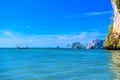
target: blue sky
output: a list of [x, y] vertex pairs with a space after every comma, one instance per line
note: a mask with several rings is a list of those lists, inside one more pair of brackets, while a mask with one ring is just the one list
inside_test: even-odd
[[54, 47], [58, 45], [63, 47], [68, 44], [74, 42], [79, 41], [84, 44], [91, 42], [91, 40], [99, 38], [100, 39], [104, 39], [107, 32], [108, 27], [107, 27], [111, 22], [111, 16], [113, 16], [113, 13], [111, 4], [111, 0], [94, 0], [90, 1], [82, 0], [0, 0], [0, 47], [10, 47], [21, 46], [40, 47]]

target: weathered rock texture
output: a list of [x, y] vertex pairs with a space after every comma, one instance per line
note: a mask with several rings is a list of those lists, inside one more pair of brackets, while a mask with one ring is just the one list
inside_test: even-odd
[[113, 29], [113, 33], [119, 33], [120, 35], [120, 0], [112, 0], [112, 3], [114, 11], [114, 18]]
[[111, 1], [112, 3], [113, 8], [114, 12], [114, 14], [113, 25], [112, 23], [109, 27], [109, 30], [105, 41], [104, 42], [104, 48], [107, 49], [120, 49], [120, 0], [113, 0]]

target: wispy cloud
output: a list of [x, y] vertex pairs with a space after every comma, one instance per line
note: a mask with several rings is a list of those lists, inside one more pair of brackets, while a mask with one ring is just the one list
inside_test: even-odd
[[70, 17], [68, 18], [77, 17], [82, 17], [85, 16], [83, 17], [88, 16], [86, 17], [91, 16], [98, 16], [103, 15], [110, 14], [114, 11], [103, 11], [101, 12], [91, 12], [83, 13], [75, 15], [63, 16], [66, 17]]
[[0, 30], [0, 32], [1, 36], [9, 38], [13, 39], [11, 38], [16, 38], [16, 36], [17, 36], [21, 33], [14, 32], [10, 30]]
[[0, 47], [14, 47], [18, 45], [19, 46], [25, 46], [36, 47], [34, 46], [39, 47], [54, 47], [58, 45], [61, 46], [65, 46], [70, 43], [74, 42], [78, 42], [78, 41], [84, 44], [91, 42], [91, 40], [98, 38], [103, 39], [104, 39], [105, 35], [104, 33], [94, 32], [81, 32], [78, 34], [67, 34], [51, 35], [26, 35], [15, 32], [2, 30], [3, 31], [0, 31], [1, 32], [2, 32], [4, 36], [0, 37], [0, 45], [1, 43]]
[[112, 11], [104, 11], [102, 12], [93, 12], [85, 13], [84, 15], [94, 16], [99, 15], [103, 15], [112, 13]]

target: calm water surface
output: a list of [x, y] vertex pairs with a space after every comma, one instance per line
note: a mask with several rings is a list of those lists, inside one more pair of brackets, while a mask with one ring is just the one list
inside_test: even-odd
[[0, 80], [120, 80], [120, 51], [114, 51], [96, 50], [78, 50], [60, 49], [30, 49], [26, 50], [12, 49], [0, 49]]

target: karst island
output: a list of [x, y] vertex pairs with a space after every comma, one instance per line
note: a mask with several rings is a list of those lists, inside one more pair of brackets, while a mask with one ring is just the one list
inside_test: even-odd
[[119, 50], [120, 48], [120, 0], [111, 0], [112, 4], [112, 5], [114, 12], [113, 22], [109, 27], [108, 33], [104, 42], [104, 49], [115, 50]]

